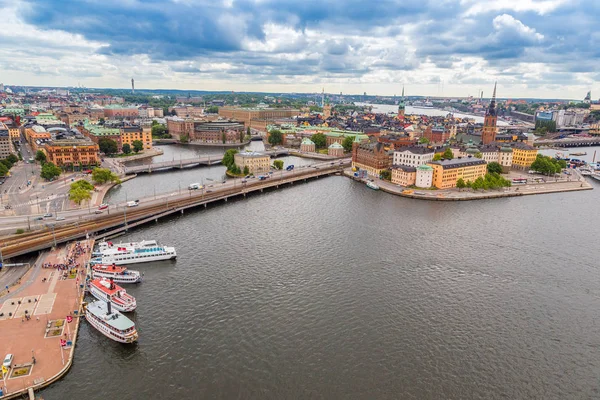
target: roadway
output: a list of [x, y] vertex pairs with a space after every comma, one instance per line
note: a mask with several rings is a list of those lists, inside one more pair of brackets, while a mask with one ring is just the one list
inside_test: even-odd
[[[108, 203], [108, 207], [100, 214], [96, 214], [97, 207], [85, 207], [59, 212], [60, 220], [54, 215], [45, 219], [41, 213], [30, 215], [16, 215], [0, 217], [0, 234], [9, 234], [14, 233], [16, 229], [35, 230], [45, 228], [58, 228], [62, 226], [82, 223], [87, 221], [98, 220], [115, 213], [125, 214], [130, 210], [135, 211], [136, 207], [128, 207], [126, 202]], [[244, 185], [241, 178], [230, 178], [223, 183], [213, 183], [205, 185], [203, 189], [197, 191], [185, 189], [169, 193], [163, 193], [148, 197], [129, 200], [139, 200], [139, 208], [160, 205], [190, 197], [198, 192], [204, 194], [224, 192], [231, 189], [246, 187], [259, 184], [260, 180], [256, 178], [247, 179]], [[333, 164], [338, 165], [342, 163], [346, 164], [350, 163], [350, 158], [319, 163], [309, 166], [299, 167], [291, 171], [273, 171], [272, 175], [273, 179], [285, 179], [308, 170], [328, 167]], [[71, 184], [69, 180], [65, 185]]]

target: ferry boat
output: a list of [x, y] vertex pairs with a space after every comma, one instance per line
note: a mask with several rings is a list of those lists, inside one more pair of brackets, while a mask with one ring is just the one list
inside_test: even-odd
[[93, 278], [104, 278], [113, 279], [113, 282], [120, 283], [138, 283], [142, 281], [141, 275], [139, 271], [132, 270], [128, 270], [127, 268], [114, 265], [93, 265], [92, 268], [92, 274]]
[[378, 190], [380, 189], [378, 185], [373, 182], [369, 181], [370, 182], [367, 182], [366, 186], [374, 190]]
[[137, 306], [135, 298], [127, 293], [123, 288], [115, 284], [113, 279], [97, 278], [90, 281], [89, 286], [90, 292], [96, 299], [107, 302], [110, 301], [116, 310], [122, 312], [130, 312], [135, 310]]
[[152, 247], [147, 246], [129, 247], [115, 247], [105, 250], [98, 256], [91, 259], [91, 264], [96, 264], [123, 265], [173, 259], [177, 257], [176, 252], [174, 247], [160, 246], [157, 245]]
[[572, 153], [569, 153], [569, 156], [582, 156], [587, 155], [587, 152], [576, 152]]
[[94, 256], [101, 256], [105, 252], [111, 249], [128, 248], [147, 248], [158, 247], [158, 244], [156, 240], [146, 240], [139, 242], [118, 243], [116, 244], [109, 241], [105, 241], [101, 242], [97, 245], [97, 249], [91, 254]]
[[111, 303], [107, 303], [99, 300], [86, 305], [85, 319], [96, 329], [109, 338], [121, 343], [132, 343], [138, 340], [138, 334], [134, 322], [119, 312], [112, 310]]

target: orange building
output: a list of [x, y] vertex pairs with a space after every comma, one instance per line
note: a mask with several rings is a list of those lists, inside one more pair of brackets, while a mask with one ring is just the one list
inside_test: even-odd
[[433, 186], [439, 189], [444, 189], [456, 187], [457, 180], [462, 178], [465, 182], [473, 182], [479, 177], [484, 177], [487, 171], [487, 164], [484, 160], [472, 157], [447, 160], [433, 161], [428, 163], [429, 166], [433, 168]]
[[48, 161], [60, 167], [68, 167], [87, 166], [98, 165], [100, 162], [99, 155], [99, 149], [98, 145], [88, 140], [66, 139], [62, 140], [55, 140], [47, 143], [44, 147]]
[[130, 127], [124, 127], [120, 128], [121, 144], [129, 144], [133, 150], [133, 142], [138, 140], [142, 142], [144, 146], [144, 150], [152, 149], [152, 137], [150, 128], [142, 128], [138, 126], [134, 126]]

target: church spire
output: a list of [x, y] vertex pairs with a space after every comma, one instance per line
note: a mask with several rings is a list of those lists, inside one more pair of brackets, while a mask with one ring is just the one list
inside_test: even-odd
[[496, 92], [497, 82], [495, 82], [493, 93], [493, 95], [487, 111], [487, 115], [495, 116], [496, 114]]
[[404, 99], [404, 86], [403, 84], [402, 95], [402, 99]]

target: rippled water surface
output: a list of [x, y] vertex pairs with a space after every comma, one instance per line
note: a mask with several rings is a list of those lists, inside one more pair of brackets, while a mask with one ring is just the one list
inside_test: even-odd
[[592, 239], [600, 223], [596, 209], [600, 191], [471, 202], [428, 202], [406, 199], [374, 191], [343, 177], [329, 177], [188, 213], [131, 231], [123, 240], [157, 239], [178, 249], [178, 261], [135, 266], [146, 274], [144, 283], [126, 288], [137, 298], [138, 308], [134, 316], [141, 338], [136, 346], [125, 346], [112, 342], [82, 321], [73, 368], [66, 377], [41, 393], [45, 399], [185, 399], [189, 398], [328, 399], [598, 399], [600, 298], [598, 263], [600, 252]]

